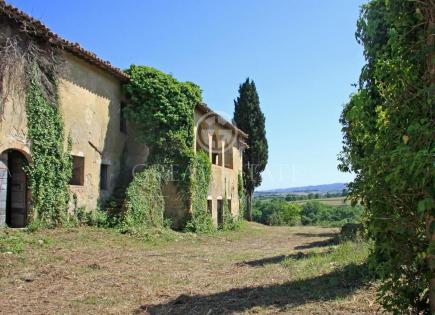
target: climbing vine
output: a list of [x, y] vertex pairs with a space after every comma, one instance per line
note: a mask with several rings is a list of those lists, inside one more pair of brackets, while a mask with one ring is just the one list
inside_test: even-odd
[[[71, 158], [69, 154], [71, 143], [65, 139], [63, 122], [58, 103], [58, 79], [63, 69], [63, 59], [58, 50], [48, 43], [37, 41], [23, 30], [15, 30], [11, 33], [20, 35], [8, 36], [6, 32], [0, 34], [0, 74], [5, 92], [2, 96], [2, 103], [1, 114], [3, 114], [6, 102], [12, 91], [19, 99], [24, 99], [27, 119], [28, 135], [31, 145], [31, 152], [32, 158], [25, 170], [28, 176], [32, 205], [32, 219], [37, 221], [44, 226], [53, 226], [63, 223], [67, 217], [67, 210], [69, 199], [69, 189], [68, 184], [71, 174]], [[12, 27], [1, 22], [0, 28]]]
[[[202, 207], [206, 211], [206, 204], [197, 201], [204, 195], [203, 190], [208, 189], [210, 177], [204, 173], [208, 170], [204, 163], [204, 159], [201, 155], [195, 156], [194, 147], [194, 111], [196, 106], [201, 100], [201, 91], [198, 86], [190, 82], [180, 82], [172, 76], [150, 67], [133, 65], [126, 71], [130, 76], [130, 82], [123, 87], [126, 96], [129, 101], [129, 105], [126, 109], [126, 117], [138, 126], [138, 140], [145, 142], [149, 148], [150, 154], [147, 162], [151, 165], [159, 165], [172, 173], [172, 178], [177, 185], [179, 194], [188, 209], [193, 208], [194, 217], [199, 213], [198, 209]], [[208, 197], [205, 195], [204, 203]]]
[[192, 170], [192, 211], [190, 220], [186, 223], [186, 230], [193, 232], [200, 232], [205, 233], [213, 231], [214, 228], [211, 216], [208, 212], [207, 205], [208, 190], [211, 179], [211, 163], [206, 152], [200, 151], [195, 155]]
[[245, 215], [246, 209], [245, 210], [246, 204], [246, 198], [243, 178], [243, 174], [241, 173], [242, 172], [238, 173], [238, 183], [237, 181], [238, 193], [239, 203], [240, 215], [242, 218], [246, 216]]
[[135, 175], [126, 192], [126, 196], [124, 208], [124, 212], [122, 216], [121, 230], [134, 234], [139, 232], [138, 229], [153, 227], [163, 227], [164, 223], [164, 198], [161, 190], [162, 174], [157, 167], [152, 166]]
[[433, 114], [434, 94], [433, 88], [434, 60], [434, 1], [373, 0], [363, 6], [358, 24], [357, 39], [364, 47], [366, 63], [361, 72], [358, 90], [344, 108], [341, 119], [344, 135], [344, 147], [341, 156], [341, 170], [353, 172], [357, 177], [349, 186], [354, 203], [361, 202], [366, 210], [366, 219], [369, 236], [375, 241], [370, 257], [369, 265], [375, 270], [382, 281], [379, 291], [379, 299], [385, 309], [395, 313], [429, 314], [429, 297], [435, 300], [434, 287], [430, 288], [430, 283], [434, 284], [434, 271], [435, 247], [433, 242], [435, 229], [434, 212], [434, 178], [433, 157], [435, 153], [433, 143], [434, 118]]
[[34, 72], [28, 83], [26, 97], [26, 109], [28, 125], [28, 135], [31, 142], [31, 146], [32, 160], [26, 171], [29, 177], [29, 185], [32, 192], [33, 212], [34, 218], [48, 226], [58, 225], [64, 222], [66, 218], [69, 199], [69, 188], [68, 184], [71, 176], [71, 157], [68, 153], [72, 144], [68, 140], [68, 149], [65, 151], [65, 144], [64, 127], [62, 117], [59, 112], [57, 104], [51, 104], [44, 96], [41, 88], [40, 75], [40, 69], [34, 66]]

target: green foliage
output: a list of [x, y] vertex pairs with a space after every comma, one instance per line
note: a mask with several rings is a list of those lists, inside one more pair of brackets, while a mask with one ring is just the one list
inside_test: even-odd
[[191, 217], [187, 223], [185, 228], [187, 231], [199, 233], [209, 233], [215, 230], [212, 220], [211, 215], [208, 213], [207, 204], [208, 191], [211, 178], [211, 163], [208, 156], [205, 152], [200, 151], [194, 156], [192, 184], [192, 212]]
[[85, 207], [80, 207], [75, 209], [74, 216], [71, 217], [69, 224], [73, 226], [78, 226], [82, 225], [100, 227], [117, 227], [119, 223], [118, 217], [108, 215], [107, 212], [99, 209], [95, 209], [89, 212]]
[[304, 225], [318, 225], [341, 226], [347, 223], [356, 223], [361, 221], [363, 210], [362, 206], [333, 206], [322, 204], [318, 202], [314, 201], [310, 201], [303, 205], [301, 213], [301, 223]]
[[71, 145], [69, 142], [67, 152], [65, 149], [65, 144], [64, 127], [61, 115], [58, 109], [58, 104], [53, 104], [49, 102], [42, 92], [41, 70], [34, 65], [33, 75], [26, 88], [26, 108], [29, 138], [32, 142], [31, 148], [32, 156], [32, 160], [26, 171], [29, 177], [29, 185], [32, 193], [33, 213], [33, 219], [38, 220], [41, 225], [48, 226], [54, 226], [65, 222], [69, 198], [69, 183], [72, 167], [71, 158], [68, 152]]
[[301, 215], [300, 217], [301, 206], [296, 204], [291, 204], [286, 202], [282, 199], [275, 199], [262, 201], [258, 201], [254, 204], [254, 208], [253, 215], [254, 221], [270, 225], [288, 225], [292, 226], [300, 223]]
[[250, 136], [247, 140], [248, 148], [244, 151], [243, 162], [243, 179], [248, 199], [247, 210], [247, 216], [248, 220], [252, 220], [252, 195], [255, 188], [261, 184], [261, 174], [264, 170], [266, 166], [268, 158], [268, 145], [266, 137], [265, 124], [265, 117], [260, 108], [259, 98], [257, 93], [255, 83], [248, 78], [239, 88], [239, 95], [235, 101], [234, 121], [238, 127]]
[[164, 198], [161, 190], [162, 178], [161, 172], [155, 167], [152, 166], [139, 173], [135, 174], [135, 175], [126, 192], [125, 206], [125, 210], [122, 216], [120, 227], [121, 231], [133, 234], [137, 234], [144, 229], [155, 227], [160, 228], [164, 226]]
[[363, 240], [365, 236], [364, 225], [361, 223], [345, 223], [341, 228], [340, 233], [338, 237], [340, 242], [347, 241], [358, 241]]
[[361, 201], [367, 211], [366, 218], [369, 236], [374, 240], [375, 245], [370, 256], [370, 266], [376, 270], [382, 282], [379, 292], [380, 301], [385, 309], [397, 313], [429, 313], [428, 295], [429, 281], [434, 276], [427, 263], [434, 259], [426, 257], [433, 231], [425, 231], [425, 218], [433, 217], [434, 176], [433, 157], [435, 153], [433, 143], [433, 107], [435, 103], [433, 89], [433, 59], [434, 45], [429, 43], [430, 33], [433, 38], [433, 29], [429, 29], [430, 11], [434, 9], [431, 1], [373, 0], [363, 7], [358, 24], [357, 39], [364, 47], [366, 63], [361, 72], [358, 90], [343, 109], [341, 120], [344, 134], [344, 146], [340, 159], [340, 170], [353, 172], [357, 177], [349, 186], [350, 194], [354, 201]]
[[16, 231], [8, 229], [3, 229], [0, 233], [0, 253], [11, 254], [19, 254], [23, 252], [29, 245], [32, 247], [43, 247], [49, 244], [53, 241], [50, 237], [44, 236], [39, 235], [35, 237], [35, 234], [27, 233], [30, 231]]
[[242, 219], [238, 217], [234, 217], [230, 210], [228, 203], [229, 201], [225, 195], [223, 206], [223, 223], [221, 227], [222, 230], [227, 231], [233, 230], [237, 230], [241, 227], [242, 223]]
[[180, 190], [180, 194], [188, 205], [191, 197], [192, 181], [190, 170], [192, 166], [194, 157], [194, 109], [201, 100], [201, 89], [191, 82], [180, 82], [170, 75], [149, 67], [132, 65], [126, 72], [132, 78], [123, 88], [130, 105], [125, 109], [127, 118], [138, 126], [140, 141], [144, 141], [150, 148], [149, 164], [163, 164], [174, 168], [174, 178]]
[[239, 212], [242, 217], [246, 217], [246, 200], [245, 189], [244, 185], [243, 176], [241, 172], [239, 173], [238, 174], [238, 183], [237, 181], [239, 204]]
[[0, 233], [0, 253], [10, 253], [17, 254], [22, 253], [25, 247], [25, 241], [23, 237], [23, 233], [17, 234]]
[[261, 223], [271, 225], [289, 225], [291, 226], [300, 224], [305, 225], [341, 226], [347, 223], [357, 223], [361, 221], [363, 210], [362, 206], [355, 206], [353, 207], [345, 205], [337, 206], [326, 205], [316, 201], [311, 201], [302, 205], [285, 202], [286, 198], [280, 198], [257, 200], [254, 204], [253, 216], [255, 221]]
[[[208, 189], [211, 177], [211, 165], [207, 155], [201, 152], [195, 154], [193, 145], [194, 137], [194, 111], [196, 106], [201, 100], [201, 89], [191, 82], [180, 82], [171, 76], [149, 67], [132, 65], [127, 71], [131, 78], [130, 82], [124, 86], [124, 91], [131, 105], [126, 108], [126, 114], [129, 120], [136, 124], [140, 128], [139, 140], [145, 142], [150, 147], [150, 155], [148, 161], [151, 165], [164, 165], [172, 168], [172, 175], [178, 188], [180, 196], [183, 200], [187, 208], [192, 207], [192, 214], [185, 228], [189, 231], [200, 232], [209, 232], [214, 230], [211, 217], [207, 212], [207, 199]], [[132, 189], [130, 197], [132, 200], [135, 193]]]
[[367, 243], [357, 242], [345, 242], [335, 246], [331, 246], [330, 251], [311, 251], [305, 254], [300, 253], [302, 257], [288, 258], [282, 263], [290, 270], [296, 279], [301, 279], [315, 276], [319, 274], [325, 274], [331, 272], [331, 268], [341, 271], [334, 274], [339, 279], [331, 279], [331, 281], [335, 280], [339, 283], [344, 283], [348, 284], [353, 280], [361, 280], [366, 281], [370, 280], [371, 276], [366, 264], [367, 259], [371, 245]]

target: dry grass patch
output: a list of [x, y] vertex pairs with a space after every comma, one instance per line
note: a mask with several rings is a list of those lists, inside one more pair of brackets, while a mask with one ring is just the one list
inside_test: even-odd
[[338, 256], [323, 254], [338, 249], [327, 242], [336, 233], [336, 229], [313, 227], [269, 227], [256, 224], [248, 224], [240, 231], [219, 233], [213, 236], [197, 236], [190, 234], [174, 232], [170, 238], [144, 240], [121, 234], [109, 229], [83, 228], [47, 230], [30, 233], [9, 230], [0, 232], [0, 289], [3, 297], [0, 301], [0, 313], [91, 313], [126, 314], [130, 313], [171, 314], [273, 313], [343, 313], [356, 312], [373, 314], [379, 307], [373, 302], [375, 291], [373, 286], [365, 282], [348, 282], [350, 266], [344, 260], [340, 267], [331, 265]]

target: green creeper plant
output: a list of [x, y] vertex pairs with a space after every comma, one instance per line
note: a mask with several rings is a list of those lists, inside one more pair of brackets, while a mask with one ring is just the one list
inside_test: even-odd
[[139, 232], [140, 229], [154, 227], [160, 228], [164, 226], [164, 199], [161, 188], [162, 180], [162, 173], [157, 167], [151, 166], [141, 172], [136, 174], [127, 189], [124, 208], [124, 213], [122, 214], [121, 227], [122, 231], [134, 234]]
[[[340, 158], [340, 170], [355, 173], [355, 179], [349, 186], [349, 193], [354, 203], [360, 202], [366, 209], [365, 219], [369, 235], [375, 242], [370, 257], [370, 266], [376, 271], [382, 282], [379, 291], [379, 299], [385, 309], [395, 313], [423, 313], [435, 312], [435, 284], [433, 264], [435, 255], [433, 242], [435, 229], [434, 214], [434, 176], [433, 157], [435, 153], [433, 142], [434, 119], [433, 115], [434, 97], [434, 41], [434, 0], [411, 1], [395, 0], [372, 0], [362, 7], [356, 37], [363, 46], [366, 63], [361, 72], [357, 91], [343, 109], [341, 120], [344, 136], [344, 146]], [[432, 306], [429, 310], [429, 296]]]
[[133, 65], [125, 71], [130, 75], [130, 81], [122, 88], [129, 102], [126, 112], [126, 117], [138, 127], [138, 140], [146, 143], [150, 150], [150, 154], [147, 162], [151, 165], [159, 165], [171, 170], [173, 179], [177, 185], [179, 194], [188, 209], [192, 209], [191, 220], [203, 222], [200, 224], [208, 227], [210, 219], [205, 217], [207, 206], [207, 192], [210, 180], [210, 162], [201, 153], [195, 154], [194, 147], [194, 111], [197, 104], [201, 102], [201, 91], [198, 86], [190, 82], [180, 82], [170, 75], [150, 67]]
[[191, 217], [186, 225], [186, 230], [192, 232], [209, 233], [215, 230], [211, 216], [208, 212], [207, 205], [208, 190], [211, 179], [211, 163], [206, 152], [200, 151], [195, 154], [192, 170], [192, 210]]
[[[32, 194], [33, 214], [33, 218], [41, 222], [43, 226], [53, 226], [61, 224], [67, 219], [67, 211], [69, 199], [69, 181], [71, 176], [72, 164], [70, 153], [71, 143], [69, 140], [67, 150], [65, 150], [65, 141], [63, 120], [58, 108], [58, 104], [52, 104], [43, 93], [41, 86], [41, 70], [36, 64], [26, 65], [32, 67], [31, 76], [26, 88], [26, 109], [28, 129], [28, 136], [31, 141], [31, 146], [32, 160], [26, 170], [29, 180], [29, 184]], [[53, 77], [53, 85], [57, 88], [55, 82]]]

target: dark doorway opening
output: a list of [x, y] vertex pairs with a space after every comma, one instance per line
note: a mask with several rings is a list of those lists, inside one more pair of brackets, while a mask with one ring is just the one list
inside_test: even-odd
[[0, 190], [0, 208], [5, 209], [5, 219], [6, 223], [9, 227], [16, 228], [26, 227], [27, 223], [27, 195], [28, 191], [27, 186], [27, 177], [23, 168], [28, 165], [26, 157], [20, 152], [16, 150], [8, 150], [1, 154], [0, 161], [0, 171], [3, 176], [0, 176], [2, 190]]
[[221, 227], [223, 226], [223, 220], [224, 222], [223, 213], [223, 201], [222, 199], [218, 199], [217, 202], [217, 212], [218, 226]]

